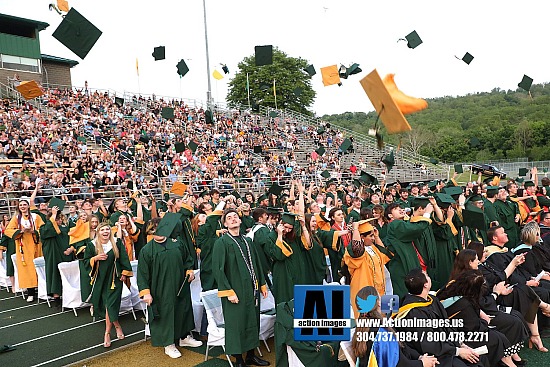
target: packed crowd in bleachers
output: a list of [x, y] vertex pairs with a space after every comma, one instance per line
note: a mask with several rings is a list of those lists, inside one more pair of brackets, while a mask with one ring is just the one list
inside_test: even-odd
[[[4, 165], [0, 182], [8, 200], [18, 199], [15, 213], [2, 219], [0, 251], [11, 282], [26, 290], [29, 303], [36, 299], [37, 276], [32, 259], [45, 257], [47, 293], [58, 306], [63, 295], [58, 266], [64, 262], [79, 262], [81, 300], [93, 304], [93, 313], [106, 318], [104, 347], [110, 347], [112, 325], [119, 339], [125, 337], [118, 319], [123, 285], [135, 276], [141, 298], [147, 307], [152, 346], [163, 347], [170, 358], [182, 356], [176, 345], [196, 347], [209, 340], [208, 310], [195, 316], [189, 283], [198, 275], [204, 296], [220, 297], [225, 321], [225, 352], [234, 357], [238, 366], [269, 364], [253, 353], [259, 342], [261, 304], [266, 297], [274, 298], [274, 307], [261, 314], [276, 315], [274, 330], [278, 365], [287, 365], [293, 354], [306, 366], [335, 365], [341, 344], [296, 342], [292, 337], [293, 285], [349, 284], [355, 318], [381, 318], [379, 307], [366, 312], [356, 302], [356, 296], [395, 294], [402, 300], [397, 318], [457, 318], [465, 320], [458, 329], [442, 328], [441, 332], [487, 332], [487, 340], [442, 340], [436, 343], [408, 342], [398, 344], [396, 364], [429, 366], [442, 365], [524, 366], [519, 353], [525, 342], [546, 353], [540, 334], [550, 325], [550, 250], [549, 179], [538, 180], [537, 168], [531, 170], [531, 180], [500, 182], [499, 178], [478, 179], [461, 187], [455, 179], [405, 184], [387, 182], [370, 174], [365, 161], [348, 168], [339, 167], [339, 148], [344, 136], [337, 131], [319, 136], [317, 130], [272, 118], [267, 121], [247, 112], [218, 112], [212, 124], [207, 113], [175, 101], [136, 100], [118, 104], [108, 94], [49, 90], [44, 110], [5, 104], [1, 114], [2, 144], [7, 157], [20, 159], [20, 168]], [[382, 358], [388, 345], [377, 347], [355, 340], [347, 351], [360, 366], [367, 366], [372, 358]], [[303, 139], [319, 140], [327, 152], [307, 152], [309, 164], [300, 168], [295, 156]], [[88, 134], [109, 148], [92, 150], [85, 142]], [[174, 119], [161, 118], [165, 107], [174, 108]], [[138, 261], [137, 274], [132, 270], [131, 261]], [[476, 348], [486, 345], [487, 354]]]

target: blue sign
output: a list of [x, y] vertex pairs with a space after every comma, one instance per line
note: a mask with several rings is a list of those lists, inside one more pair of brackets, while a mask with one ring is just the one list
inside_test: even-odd
[[350, 287], [341, 285], [296, 285], [294, 288], [294, 339], [297, 341], [349, 341], [351, 337], [350, 333], [351, 329], [351, 316]]
[[397, 295], [384, 295], [382, 296], [381, 297], [381, 312], [385, 314], [390, 315], [393, 313], [397, 313], [397, 312], [399, 308], [399, 296]]

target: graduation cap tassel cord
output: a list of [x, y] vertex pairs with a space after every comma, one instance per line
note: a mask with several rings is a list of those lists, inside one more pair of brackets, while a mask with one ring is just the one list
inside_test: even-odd
[[49, 5], [49, 9], [50, 11], [55, 10], [61, 17], [65, 18], [65, 16], [54, 3], [50, 3]]

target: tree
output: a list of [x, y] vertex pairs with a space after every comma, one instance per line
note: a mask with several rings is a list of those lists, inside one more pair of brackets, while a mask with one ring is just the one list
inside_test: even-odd
[[248, 74], [250, 93], [250, 103], [275, 108], [275, 97], [278, 108], [284, 108], [310, 115], [313, 113], [307, 109], [313, 104], [316, 94], [311, 85], [311, 77], [302, 70], [309, 64], [305, 59], [291, 57], [274, 47], [273, 52], [273, 65], [255, 66], [255, 56], [245, 57], [238, 65], [238, 70], [235, 76], [229, 83], [229, 91], [227, 97], [228, 102], [232, 105], [241, 105], [248, 106], [247, 83], [247, 74]]
[[422, 128], [417, 128], [412, 130], [405, 134], [406, 140], [405, 147], [416, 155], [420, 154], [420, 150], [427, 144], [434, 139], [433, 134], [426, 129]]

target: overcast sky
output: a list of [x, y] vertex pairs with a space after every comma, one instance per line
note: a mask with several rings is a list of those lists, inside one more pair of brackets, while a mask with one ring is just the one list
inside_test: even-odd
[[[412, 96], [428, 98], [490, 91], [494, 88], [515, 89], [525, 73], [537, 83], [550, 82], [549, 10], [550, 2], [543, 0], [464, 0], [456, 1], [428, 0], [424, 1], [320, 0], [206, 0], [211, 72], [217, 69], [221, 72], [220, 62], [227, 64], [231, 73], [220, 81], [212, 80], [212, 95], [215, 100], [224, 101], [229, 80], [235, 73], [238, 62], [254, 53], [254, 46], [272, 44], [293, 57], [302, 57], [315, 65], [318, 72], [311, 81], [318, 95], [312, 109], [318, 114], [369, 111], [373, 108], [358, 81], [376, 67], [380, 74], [395, 73], [396, 84], [403, 92]], [[83, 61], [51, 36], [61, 21], [60, 16], [48, 10], [49, 0], [0, 0], [0, 12], [50, 23], [50, 27], [40, 33], [42, 53], [77, 60], [80, 64], [72, 69], [73, 86], [82, 86], [87, 79], [90, 87], [132, 92], [205, 100], [207, 88], [203, 6], [202, 0], [114, 0], [69, 0], [69, 4], [96, 25], [104, 33]], [[343, 81], [344, 85], [323, 87], [319, 67], [342, 63], [347, 65], [358, 62], [363, 72]], [[414, 50], [396, 41], [416, 29], [424, 43]], [[182, 58], [187, 59], [190, 71], [181, 81], [176, 72], [176, 64]], [[166, 45], [166, 60], [155, 62], [151, 55], [154, 46]], [[469, 66], [454, 57], [463, 55], [469, 51], [475, 58]], [[139, 83], [135, 67], [136, 57], [139, 61]]]

